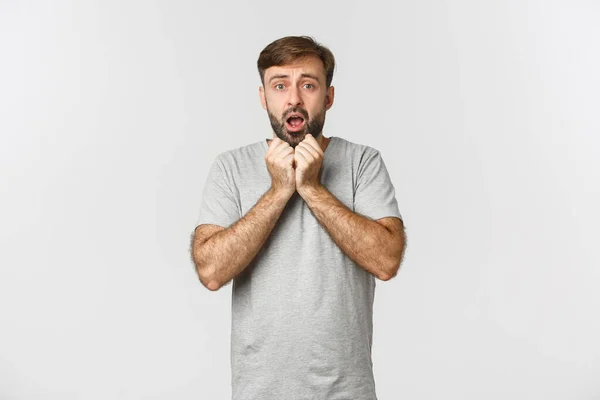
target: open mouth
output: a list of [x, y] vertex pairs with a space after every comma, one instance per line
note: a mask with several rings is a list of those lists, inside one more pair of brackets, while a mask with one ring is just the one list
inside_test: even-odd
[[288, 131], [293, 132], [297, 132], [301, 130], [304, 126], [305, 121], [303, 117], [299, 115], [294, 114], [287, 119], [285, 124]]

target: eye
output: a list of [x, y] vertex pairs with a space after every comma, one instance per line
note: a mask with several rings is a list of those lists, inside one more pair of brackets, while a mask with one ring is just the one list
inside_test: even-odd
[[308, 89], [313, 89], [314, 87], [314, 85], [310, 83], [308, 83], [303, 86], [306, 87]]
[[278, 90], [282, 90], [284, 89], [284, 85], [280, 83], [281, 84], [277, 84], [273, 87]]

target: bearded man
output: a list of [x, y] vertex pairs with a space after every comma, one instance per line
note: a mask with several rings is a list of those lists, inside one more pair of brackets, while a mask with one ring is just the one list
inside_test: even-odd
[[406, 240], [393, 186], [379, 151], [335, 136], [323, 137], [325, 117], [334, 100], [333, 75], [335, 64], [332, 52], [309, 37], [283, 37], [271, 43], [261, 52], [257, 64], [262, 84], [259, 89], [262, 106], [267, 111], [274, 137], [219, 154], [210, 170], [191, 247], [192, 256], [200, 282], [214, 292], [232, 280], [231, 382], [233, 400], [334, 399], [376, 400], [371, 354], [373, 331], [373, 304], [376, 279], [387, 281], [396, 275], [402, 260]]

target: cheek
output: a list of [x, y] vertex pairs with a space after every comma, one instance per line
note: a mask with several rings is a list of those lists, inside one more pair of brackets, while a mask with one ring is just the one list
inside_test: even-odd
[[326, 101], [320, 101], [320, 100], [314, 103], [317, 103], [310, 109], [309, 113], [309, 117], [312, 118], [323, 113], [326, 109]]
[[322, 112], [321, 111], [327, 104], [327, 97], [325, 96], [318, 96], [320, 97], [314, 99], [313, 104], [315, 106], [312, 108], [318, 112]]
[[282, 111], [282, 105], [284, 100], [280, 99], [279, 96], [275, 96], [271, 95], [271, 96], [265, 98], [265, 100], [270, 109], [274, 112], [278, 112]]

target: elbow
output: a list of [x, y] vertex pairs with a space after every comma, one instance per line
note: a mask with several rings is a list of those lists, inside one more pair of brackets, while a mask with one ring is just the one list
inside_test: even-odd
[[400, 259], [394, 259], [384, 264], [386, 267], [382, 268], [377, 276], [381, 281], [388, 281], [395, 277], [398, 272], [400, 267], [401, 261]]
[[391, 270], [381, 271], [378, 276], [378, 278], [382, 281], [388, 281], [395, 277], [397, 274], [398, 269], [395, 269]]
[[218, 291], [223, 285], [215, 278], [213, 274], [209, 272], [210, 268], [205, 267], [201, 267], [196, 264], [196, 269], [199, 279], [204, 287], [211, 291]]
[[194, 260], [193, 259], [196, 272], [200, 281], [204, 287], [211, 291], [216, 291], [220, 289], [223, 285], [217, 278], [215, 275], [216, 268], [205, 262], [199, 259], [198, 255], [195, 255]]
[[207, 283], [203, 283], [205, 287], [209, 290], [214, 292], [219, 290], [222, 286], [221, 284], [214, 280], [212, 280]]
[[389, 281], [393, 276], [391, 274], [383, 272], [382, 272], [378, 275], [378, 279], [382, 281]]
[[380, 273], [378, 277], [381, 281], [388, 281], [392, 279], [395, 275], [388, 273], [383, 272], [385, 273]]
[[217, 268], [209, 262], [203, 250], [202, 244], [206, 241], [198, 241], [195, 236], [193, 236], [191, 248], [191, 257], [198, 277], [203, 286], [212, 291], [217, 291], [225, 284], [220, 281], [216, 273]]
[[380, 264], [385, 267], [382, 268], [378, 278], [384, 281], [388, 281], [395, 277], [399, 270], [404, 257], [404, 253], [406, 245], [406, 237], [403, 233], [394, 247], [395, 251], [391, 254]]

